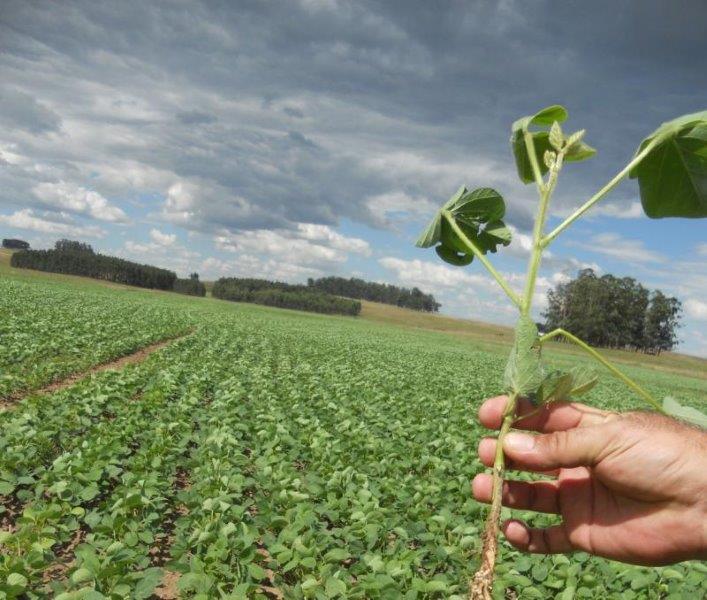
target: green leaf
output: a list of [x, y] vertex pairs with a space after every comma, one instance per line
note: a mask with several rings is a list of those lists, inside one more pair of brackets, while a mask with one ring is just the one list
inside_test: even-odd
[[570, 371], [573, 377], [572, 388], [570, 392], [570, 396], [579, 396], [591, 390], [598, 383], [598, 376], [592, 367], [573, 367]]
[[422, 248], [427, 248], [435, 245], [440, 240], [441, 232], [441, 215], [437, 213], [428, 226], [423, 232], [416, 242], [415, 246]]
[[454, 249], [444, 245], [438, 245], [435, 249], [439, 257], [446, 262], [455, 266], [465, 266], [471, 263], [474, 257], [473, 254], [463, 254], [459, 253]]
[[12, 494], [16, 486], [12, 483], [4, 481], [0, 481], [0, 495], [7, 495], [5, 496]]
[[537, 326], [527, 315], [522, 315], [517, 323], [515, 331], [515, 340], [506, 367], [504, 375], [504, 384], [507, 389], [521, 395], [526, 395], [536, 392], [543, 382], [543, 371], [540, 359], [540, 350]]
[[326, 553], [324, 557], [326, 561], [339, 562], [345, 560], [350, 557], [350, 553], [346, 549], [342, 548], [335, 548]]
[[[512, 149], [516, 164], [518, 175], [522, 182], [527, 184], [535, 181], [531, 163], [529, 159], [522, 130], [514, 131], [511, 139]], [[549, 140], [549, 133], [545, 131], [531, 133], [533, 140], [536, 157], [541, 175], [547, 174], [548, 168], [543, 159], [544, 155], [546, 151], [551, 151], [552, 147]]]
[[663, 401], [663, 410], [668, 414], [675, 417], [689, 422], [703, 428], [707, 429], [707, 415], [692, 407], [687, 406], [683, 406], [672, 397], [670, 396], [666, 396]]
[[485, 255], [487, 252], [496, 253], [498, 245], [507, 246], [510, 244], [512, 235], [510, 230], [503, 221], [495, 221], [487, 224], [475, 240], [472, 240]]
[[74, 583], [82, 583], [94, 580], [93, 579], [93, 575], [89, 569], [82, 567], [74, 572], [71, 576], [71, 581]]
[[502, 219], [505, 214], [505, 202], [501, 195], [495, 190], [491, 188], [479, 188], [461, 195], [448, 209], [454, 216], [462, 216], [476, 223], [485, 223], [491, 221], [496, 221]]
[[[422, 248], [432, 247], [441, 240], [441, 230], [442, 222], [441, 211], [438, 211], [429, 224], [418, 239], [415, 245]], [[461, 186], [457, 191], [444, 205], [442, 210], [445, 210], [449, 208], [454, 204], [467, 192], [467, 188], [465, 186]]]
[[330, 577], [326, 579], [325, 589], [325, 593], [328, 598], [333, 598], [338, 596], [342, 596], [346, 594], [347, 588], [346, 584], [341, 580], [334, 577]]
[[563, 400], [569, 396], [573, 385], [573, 375], [570, 373], [565, 373], [558, 371], [554, 371], [547, 374], [539, 387], [535, 396], [536, 403], [539, 404]]
[[[473, 261], [474, 256], [468, 245], [452, 227], [447, 219], [451, 218], [462, 233], [481, 253], [496, 252], [498, 245], [507, 246], [511, 240], [511, 231], [500, 219], [505, 213], [505, 202], [498, 192], [490, 188], [479, 188], [469, 193], [463, 186], [450, 198], [418, 241], [417, 246], [428, 247], [439, 242], [436, 248], [437, 254], [446, 262], [455, 266], [466, 266]], [[448, 211], [444, 217], [442, 211]]]
[[567, 162], [579, 162], [592, 157], [596, 154], [596, 149], [581, 141], [574, 144], [566, 150], [564, 161]]
[[636, 154], [642, 152], [648, 144], [654, 143], [655, 147], [630, 171], [629, 176], [638, 180], [642, 204], [645, 214], [651, 218], [678, 217], [698, 218], [707, 216], [707, 110], [679, 117], [663, 124], [655, 131], [641, 142]]
[[7, 585], [14, 587], [26, 588], [28, 584], [28, 579], [23, 575], [19, 573], [10, 573], [6, 580]]
[[551, 127], [549, 134], [549, 139], [550, 143], [555, 150], [559, 151], [562, 149], [564, 142], [564, 136], [561, 127], [557, 121], [554, 121]]
[[267, 575], [266, 571], [256, 563], [248, 563], [248, 571], [250, 576], [254, 579], [258, 581], [265, 579]]
[[141, 577], [137, 582], [133, 590], [133, 597], [136, 598], [143, 599], [150, 598], [154, 590], [161, 582], [163, 578], [163, 571], [159, 568], [150, 568], [141, 573]]
[[[544, 161], [545, 152], [554, 150], [550, 138], [551, 130], [547, 130], [553, 123], [558, 122], [557, 132], [562, 133], [558, 123], [564, 122], [568, 116], [567, 110], [559, 105], [552, 105], [540, 111], [534, 115], [524, 117], [515, 121], [512, 127], [511, 144], [519, 178], [524, 184], [532, 183], [535, 179], [525, 144], [524, 134], [527, 130], [532, 136], [537, 161], [541, 175], [547, 174], [548, 168]], [[581, 134], [566, 151], [565, 160], [569, 162], [576, 162], [587, 159], [594, 155], [597, 151], [581, 141]], [[530, 126], [537, 126], [542, 128], [536, 131], [531, 131]], [[558, 142], [559, 138], [555, 137], [553, 141]]]

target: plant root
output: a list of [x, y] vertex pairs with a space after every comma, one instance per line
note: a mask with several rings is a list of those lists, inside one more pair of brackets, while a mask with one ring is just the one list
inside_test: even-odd
[[469, 584], [469, 600], [492, 600], [492, 590], [494, 578], [494, 571], [498, 553], [498, 540], [500, 525], [500, 517], [502, 502], [502, 490], [505, 473], [505, 462], [502, 446], [503, 439], [513, 424], [517, 396], [513, 395], [506, 406], [500, 432], [497, 441], [493, 470], [492, 497], [491, 506], [486, 521], [483, 537], [481, 556], [481, 564]]

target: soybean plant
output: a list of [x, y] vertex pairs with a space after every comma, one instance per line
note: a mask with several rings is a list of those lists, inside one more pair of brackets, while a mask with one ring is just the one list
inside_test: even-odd
[[524, 290], [519, 296], [485, 256], [511, 243], [511, 232], [504, 222], [505, 201], [497, 191], [484, 187], [470, 191], [463, 186], [442, 206], [418, 240], [416, 245], [423, 248], [434, 247], [441, 260], [456, 266], [467, 266], [476, 259], [486, 268], [519, 312], [514, 341], [507, 363], [502, 386], [508, 397], [499, 434], [493, 469], [493, 492], [482, 543], [481, 564], [469, 586], [470, 596], [475, 599], [490, 599], [497, 556], [501, 493], [504, 477], [503, 439], [516, 419], [519, 398], [527, 398], [540, 410], [549, 403], [581, 395], [596, 385], [597, 377], [591, 370], [582, 367], [563, 372], [545, 369], [541, 359], [541, 348], [548, 341], [561, 336], [576, 344], [628, 386], [655, 409], [705, 426], [707, 417], [695, 409], [684, 407], [672, 398], [666, 398], [662, 405], [642, 387], [619, 370], [597, 351], [568, 331], [559, 328], [541, 336], [530, 314], [543, 252], [572, 224], [603, 198], [626, 177], [638, 180], [643, 211], [650, 218], [678, 217], [697, 218], [707, 216], [707, 111], [686, 115], [665, 123], [641, 142], [632, 159], [592, 196], [551, 231], [544, 232], [549, 206], [561, 171], [567, 163], [582, 162], [597, 153], [584, 141], [585, 130], [566, 135], [561, 125], [569, 116], [565, 107], [553, 105], [518, 120], [512, 126], [511, 145], [519, 177], [524, 184], [535, 183], [539, 199]]

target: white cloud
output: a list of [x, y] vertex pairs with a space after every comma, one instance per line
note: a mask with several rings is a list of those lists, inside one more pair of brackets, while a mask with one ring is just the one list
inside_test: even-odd
[[152, 241], [157, 244], [161, 246], [173, 246], [176, 241], [176, 234], [167, 234], [162, 232], [157, 229], [151, 229], [149, 234]]
[[363, 239], [344, 236], [328, 226], [309, 223], [298, 223], [297, 228], [300, 237], [306, 240], [317, 242], [323, 242], [327, 245], [338, 250], [355, 253], [365, 256], [370, 256], [371, 252], [369, 243]]
[[663, 263], [667, 260], [663, 255], [648, 249], [641, 240], [630, 239], [624, 238], [617, 234], [608, 232], [598, 234], [591, 237], [588, 243], [575, 243], [575, 245], [587, 250], [617, 259], [631, 263]]
[[707, 320], [707, 302], [702, 301], [695, 298], [689, 298], [684, 301], [683, 306], [686, 314], [691, 317], [698, 320]]
[[477, 274], [473, 274], [461, 269], [445, 266], [445, 265], [417, 259], [407, 260], [391, 257], [384, 257], [378, 261], [381, 266], [395, 273], [398, 280], [405, 285], [418, 287], [424, 291], [433, 293], [440, 288], [456, 288], [462, 286], [487, 286], [489, 282], [488, 278]]
[[222, 250], [234, 252], [265, 254], [294, 265], [322, 265], [346, 262], [349, 252], [366, 256], [370, 255], [370, 245], [362, 239], [343, 236], [328, 226], [299, 223], [296, 230], [270, 230], [262, 229], [233, 233], [223, 232], [215, 238], [216, 247]]
[[640, 201], [632, 201], [630, 204], [626, 205], [612, 203], [604, 205], [600, 204], [588, 214], [591, 216], [608, 216], [616, 218], [629, 219], [642, 218], [644, 213]]
[[707, 243], [702, 243], [697, 245], [696, 250], [697, 254], [701, 256], [707, 256]]
[[231, 260], [225, 260], [215, 257], [208, 257], [202, 261], [199, 267], [199, 271], [205, 279], [231, 276], [238, 277], [252, 277], [291, 282], [296, 281], [300, 282], [309, 277], [319, 277], [325, 274], [321, 269], [300, 265], [285, 261], [246, 254], [242, 254]]
[[200, 254], [181, 245], [176, 242], [176, 234], [164, 234], [153, 228], [150, 232], [150, 242], [142, 243], [126, 240], [123, 247], [109, 253], [139, 262], [173, 270], [182, 276], [196, 270], [199, 264]]
[[65, 222], [59, 222], [37, 216], [32, 209], [22, 209], [8, 215], [0, 215], [0, 222], [11, 227], [48, 234], [53, 234], [71, 237], [88, 237], [99, 238], [106, 236], [106, 231], [96, 226], [83, 226]]
[[48, 206], [61, 210], [66, 210], [77, 213], [87, 215], [95, 219], [110, 222], [127, 222], [128, 218], [122, 209], [110, 204], [106, 198], [97, 192], [63, 181], [56, 183], [45, 182], [37, 184], [33, 189], [34, 195]]
[[366, 202], [366, 206], [372, 215], [376, 224], [381, 227], [392, 227], [391, 216], [399, 216], [421, 219], [427, 217], [431, 218], [439, 207], [429, 200], [424, 198], [417, 197], [413, 197], [401, 191], [395, 191], [387, 193], [380, 194], [369, 197]]

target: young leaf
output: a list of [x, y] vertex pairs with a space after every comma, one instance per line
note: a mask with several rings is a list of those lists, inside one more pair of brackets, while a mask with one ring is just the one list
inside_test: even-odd
[[638, 179], [641, 199], [645, 214], [651, 218], [676, 217], [687, 217], [692, 218], [707, 217], [707, 110], [680, 117], [671, 121], [664, 123], [641, 143], [636, 154], [644, 150], [648, 144], [655, 143], [655, 147], [630, 171], [629, 176]]
[[556, 157], [555, 153], [551, 151], [545, 151], [543, 158], [543, 162], [545, 166], [549, 169], [554, 165]]
[[570, 162], [578, 162], [593, 157], [596, 153], [596, 149], [595, 149], [582, 141], [579, 141], [569, 146], [565, 153], [565, 161]]
[[504, 375], [504, 384], [507, 389], [521, 395], [526, 395], [536, 392], [541, 385], [544, 379], [540, 356], [537, 325], [527, 316], [521, 316], [516, 326], [514, 344], [509, 357]]
[[549, 134], [549, 140], [554, 149], [559, 152], [561, 150], [564, 143], [564, 138], [561, 127], [557, 121], [554, 121], [551, 127]]
[[[522, 129], [514, 132], [511, 141], [512, 149], [516, 164], [518, 175], [522, 182], [527, 184], [534, 182], [534, 176], [531, 164], [526, 148]], [[549, 133], [545, 131], [532, 133], [536, 157], [540, 170], [541, 176], [548, 172], [548, 168], [543, 161], [543, 157], [546, 151], [550, 151], [552, 147], [549, 141]]]
[[[548, 168], [543, 159], [545, 152], [553, 150], [553, 145], [550, 140], [550, 132], [547, 128], [557, 122], [559, 130], [559, 124], [567, 119], [568, 114], [565, 108], [559, 105], [552, 105], [531, 116], [524, 117], [514, 122], [512, 129], [511, 144], [519, 177], [525, 184], [534, 182], [534, 175], [525, 145], [524, 134], [528, 130], [532, 137], [538, 165], [541, 175], [547, 174]], [[565, 161], [576, 162], [589, 158], [595, 154], [595, 150], [582, 142], [575, 142], [565, 155]], [[538, 131], [529, 131], [532, 125], [546, 128]]]
[[701, 427], [707, 430], [707, 415], [692, 407], [680, 405], [674, 398], [668, 396], [663, 399], [663, 410], [668, 414], [677, 418], [684, 420]]

